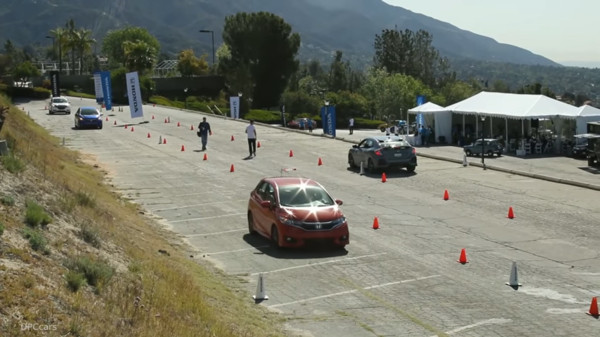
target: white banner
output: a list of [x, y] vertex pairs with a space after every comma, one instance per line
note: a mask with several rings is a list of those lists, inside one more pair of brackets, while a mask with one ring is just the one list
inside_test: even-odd
[[231, 96], [230, 99], [230, 112], [231, 118], [235, 119], [239, 119], [240, 118], [239, 115], [240, 106], [239, 101], [240, 103], [240, 97], [238, 96]]
[[93, 77], [94, 79], [96, 102], [99, 104], [103, 102], [103, 98], [102, 83], [101, 76], [100, 72], [95, 72]]
[[126, 81], [131, 118], [143, 117], [142, 99], [139, 85], [138, 72], [132, 72], [130, 73], [126, 73]]

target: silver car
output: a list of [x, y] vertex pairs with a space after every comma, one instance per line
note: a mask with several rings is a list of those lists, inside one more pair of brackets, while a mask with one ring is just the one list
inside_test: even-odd
[[409, 172], [413, 172], [417, 165], [416, 149], [402, 137], [396, 136], [372, 136], [364, 139], [357, 145], [353, 145], [348, 154], [348, 162], [351, 168], [355, 168], [360, 167], [361, 162], [369, 172], [372, 172], [386, 168], [405, 168]]
[[52, 97], [50, 102], [49, 113], [51, 115], [57, 113], [61, 113], [70, 114], [71, 112], [71, 106], [69, 102], [65, 97], [60, 96], [58, 97]]

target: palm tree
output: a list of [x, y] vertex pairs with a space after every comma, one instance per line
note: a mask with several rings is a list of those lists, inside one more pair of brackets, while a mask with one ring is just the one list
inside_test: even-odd
[[91, 38], [91, 31], [86, 29], [80, 29], [82, 30], [75, 31], [73, 44], [74, 48], [77, 52], [79, 60], [79, 74], [81, 74], [83, 70], [83, 61], [85, 54], [91, 51], [91, 46], [96, 42], [95, 39]]
[[50, 35], [54, 38], [54, 42], [58, 47], [58, 55], [59, 69], [59, 73], [62, 72], [62, 50], [67, 47], [67, 33], [63, 28], [59, 27], [56, 28], [50, 31]]
[[66, 43], [67, 51], [70, 51], [71, 57], [71, 61], [70, 74], [74, 74], [75, 64], [75, 54], [76, 50], [75, 45], [76, 35], [75, 24], [73, 19], [70, 19], [66, 24], [66, 35], [67, 39]]
[[124, 41], [123, 46], [125, 57], [125, 66], [131, 71], [138, 71], [140, 74], [147, 70], [152, 68], [156, 59], [157, 51], [147, 43], [140, 40], [134, 41]]

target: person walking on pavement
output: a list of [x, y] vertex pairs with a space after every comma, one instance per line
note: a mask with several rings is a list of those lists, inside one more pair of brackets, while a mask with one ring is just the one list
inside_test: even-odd
[[354, 118], [350, 118], [349, 123], [349, 134], [352, 135], [354, 130]]
[[198, 127], [198, 131], [197, 133], [200, 138], [201, 136], [202, 150], [203, 151], [207, 150], [206, 149], [208, 137], [209, 134], [213, 134], [212, 133], [210, 126], [211, 125], [207, 122], [206, 121], [206, 117], [203, 117], [202, 122], [199, 123]]
[[248, 139], [249, 157], [256, 156], [256, 142], [257, 134], [256, 129], [254, 125], [254, 121], [250, 119], [250, 125], [247, 126], [245, 131], [247, 135]]

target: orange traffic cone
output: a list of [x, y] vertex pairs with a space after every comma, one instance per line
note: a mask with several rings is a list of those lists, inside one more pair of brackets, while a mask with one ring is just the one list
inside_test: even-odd
[[510, 207], [509, 206], [508, 215], [507, 217], [510, 219], [513, 219], [514, 218], [514, 214], [513, 209], [514, 208]]
[[134, 130], [134, 127], [132, 125], [131, 132], [135, 131]]
[[128, 127], [128, 126], [126, 123], [124, 126], [124, 129], [127, 129]]
[[167, 144], [167, 142], [166, 138], [163, 138], [163, 144]]
[[374, 217], [373, 225], [372, 228], [375, 229], [379, 229], [379, 226], [378, 217]]
[[232, 165], [231, 163], [230, 172], [234, 172], [235, 171], [233, 163]]
[[445, 190], [443, 198], [445, 200], [449, 200], [449, 195], [448, 190]]
[[153, 121], [155, 118], [155, 116], [153, 114], [152, 117]]
[[231, 141], [234, 141], [235, 139], [233, 134], [231, 137]]
[[194, 128], [193, 123], [190, 127], [190, 130], [194, 130]]
[[597, 300], [597, 297], [593, 297], [592, 300], [589, 311], [587, 314], [597, 318], [599, 317], [599, 312]]
[[164, 123], [168, 123], [167, 119], [165, 117]]
[[177, 125], [177, 127], [180, 127], [180, 122], [178, 122]]
[[204, 153], [203, 161], [204, 159], [205, 161], [209, 158], [207, 158], [207, 155], [208, 154]]
[[322, 160], [319, 156], [318, 161], [318, 166], [319, 166], [323, 165]]
[[181, 150], [182, 152], [185, 151], [185, 148], [183, 144], [181, 147]]
[[387, 179], [385, 172], [383, 173], [382, 174], [381, 182], [384, 183], [388, 180]]
[[461, 252], [458, 262], [462, 264], [464, 264], [468, 263], [466, 256], [466, 250], [463, 248], [461, 251]]
[[109, 121], [109, 118], [107, 117], [106, 116], [105, 121]]
[[151, 135], [148, 131], [147, 138], [151, 138]]
[[153, 107], [157, 106], [155, 105], [157, 104], [153, 104]]
[[289, 152], [289, 157], [293, 157], [293, 152], [291, 149]]
[[260, 148], [261, 146], [261, 144], [259, 140], [257, 143], [257, 148]]

